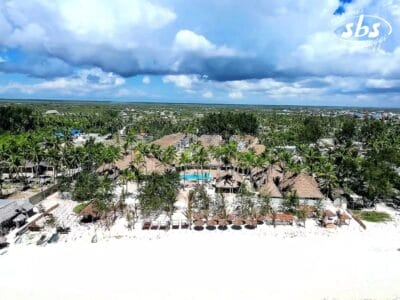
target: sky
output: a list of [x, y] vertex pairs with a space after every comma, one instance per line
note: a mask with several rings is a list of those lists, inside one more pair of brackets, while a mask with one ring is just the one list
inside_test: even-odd
[[[178, 0], [0, 0], [0, 98], [95, 100], [252, 104], [400, 107], [400, 0], [390, 0]], [[375, 43], [376, 39], [340, 39], [339, 29], [352, 21], [356, 25], [360, 15], [378, 17], [385, 20], [379, 27], [381, 43]], [[372, 25], [378, 18], [368, 18], [360, 25]]]

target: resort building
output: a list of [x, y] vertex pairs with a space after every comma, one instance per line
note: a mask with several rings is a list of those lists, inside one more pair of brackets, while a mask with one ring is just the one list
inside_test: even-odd
[[324, 195], [320, 192], [319, 186], [314, 177], [303, 173], [298, 174], [290, 176], [286, 176], [283, 181], [280, 185], [281, 191], [286, 192], [290, 192], [295, 193], [299, 199], [300, 204], [315, 205], [316, 201], [324, 200]]
[[97, 169], [97, 173], [103, 174], [114, 178], [118, 177], [121, 171], [131, 168], [136, 168], [141, 174], [148, 175], [155, 173], [156, 174], [164, 174], [171, 167], [161, 163], [157, 158], [151, 157], [145, 157], [140, 161], [136, 161], [135, 157], [138, 153], [133, 152], [123, 156], [113, 164], [103, 164]]
[[236, 142], [237, 144], [237, 150], [240, 151], [244, 151], [247, 149], [249, 149], [255, 145], [259, 143], [258, 138], [250, 135], [238, 136], [240, 135], [232, 135], [230, 139], [231, 142]]
[[221, 135], [201, 135], [198, 139], [198, 143], [199, 141], [201, 145], [206, 148], [215, 147], [222, 145], [223, 141], [223, 139]]
[[214, 184], [217, 193], [237, 193], [243, 183], [243, 179], [241, 175], [240, 175], [236, 172], [232, 170], [232, 171], [225, 172], [225, 171], [220, 173], [218, 177], [216, 178]]
[[175, 148], [178, 152], [187, 149], [192, 143], [196, 142], [197, 138], [195, 135], [180, 133], [176, 133], [174, 134], [163, 136], [163, 137], [152, 142], [152, 144], [154, 144], [159, 145], [161, 149], [165, 149], [171, 146], [175, 147]]

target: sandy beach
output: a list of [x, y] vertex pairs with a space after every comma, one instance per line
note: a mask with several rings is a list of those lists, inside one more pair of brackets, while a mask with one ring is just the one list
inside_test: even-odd
[[394, 221], [384, 224], [367, 223], [367, 230], [363, 230], [354, 220], [351, 225], [332, 230], [316, 227], [312, 220], [308, 220], [306, 228], [291, 226], [274, 227], [263, 225], [254, 230], [203, 231], [199, 232], [187, 230], [155, 231], [143, 231], [137, 228], [121, 238], [115, 228], [103, 235], [96, 244], [90, 243], [90, 233], [75, 241], [61, 242], [40, 247], [33, 245], [13, 245], [5, 255], [0, 256], [0, 283], [1, 299], [206, 299], [400, 299], [400, 216], [391, 211]]

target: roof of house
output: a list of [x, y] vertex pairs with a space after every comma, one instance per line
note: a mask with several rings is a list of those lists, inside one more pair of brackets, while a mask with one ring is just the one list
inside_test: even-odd
[[198, 139], [202, 146], [208, 148], [214, 146], [214, 147], [217, 146], [221, 145], [223, 140], [222, 141], [222, 136], [218, 135], [201, 135]]
[[186, 135], [183, 133], [174, 133], [176, 134], [172, 134], [164, 136], [163, 137], [152, 142], [154, 144], [158, 145], [163, 149], [164, 149], [170, 146], [173, 146], [184, 138], [185, 138]]
[[249, 149], [252, 150], [253, 150], [256, 155], [260, 155], [265, 152], [266, 148], [264, 145], [260, 144], [256, 144], [254, 145]]
[[261, 186], [260, 190], [260, 194], [266, 196], [268, 196], [274, 198], [281, 198], [283, 197], [279, 189], [273, 181], [271, 178], [267, 179], [265, 183]]
[[34, 208], [33, 207], [29, 200], [16, 200], [0, 199], [0, 224], [4, 222], [12, 219], [18, 215], [21, 211], [29, 211]]
[[97, 172], [100, 173], [111, 170], [115, 168], [121, 171], [128, 169], [132, 165], [139, 169], [143, 173], [152, 174], [150, 173], [164, 174], [170, 167], [163, 164], [157, 159], [153, 157], [145, 157], [141, 163], [132, 163], [132, 154], [129, 153], [121, 158], [121, 159], [115, 162], [114, 165], [110, 164], [104, 164], [97, 169]]
[[291, 176], [284, 179], [281, 185], [281, 190], [287, 190], [292, 192], [296, 192], [297, 196], [300, 198], [323, 199], [324, 197], [319, 188], [318, 184], [315, 179], [311, 176], [304, 173], [299, 173], [301, 174]]
[[243, 178], [236, 172], [221, 172], [220, 176], [216, 179], [216, 187], [219, 188], [236, 188], [240, 186], [243, 181]]
[[163, 174], [170, 168], [170, 166], [163, 164], [157, 159], [153, 157], [145, 157], [143, 161], [144, 162], [138, 163], [140, 164], [134, 163], [133, 165], [137, 168], [138, 168], [140, 172], [147, 174], [151, 174], [153, 173], [162, 175]]

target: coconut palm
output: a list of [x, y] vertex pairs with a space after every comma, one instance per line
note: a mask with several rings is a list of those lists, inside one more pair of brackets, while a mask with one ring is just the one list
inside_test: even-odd
[[184, 189], [185, 187], [186, 175], [186, 171], [187, 165], [191, 163], [192, 159], [191, 154], [191, 152], [187, 150], [184, 150], [181, 154], [179, 158], [179, 164], [182, 168], [183, 165], [184, 179]]
[[207, 151], [204, 147], [200, 146], [194, 154], [193, 157], [194, 162], [199, 165], [200, 165], [201, 171], [201, 178], [204, 179], [203, 176], [203, 170], [204, 166], [209, 160], [208, 152]]
[[325, 193], [325, 195], [331, 199], [332, 199], [332, 190], [338, 186], [338, 178], [337, 178], [335, 169], [334, 165], [327, 161], [324, 161], [321, 165], [320, 171], [317, 175], [321, 180], [321, 185], [322, 189]]

